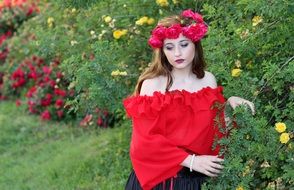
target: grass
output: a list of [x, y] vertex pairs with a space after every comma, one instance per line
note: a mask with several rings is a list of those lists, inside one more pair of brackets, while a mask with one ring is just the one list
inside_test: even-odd
[[38, 189], [47, 190], [75, 190], [73, 189], [84, 190], [99, 189], [104, 190], [123, 189], [130, 171], [131, 167], [128, 150], [131, 130], [131, 125], [130, 121], [124, 122], [110, 129], [83, 129], [71, 124], [52, 122], [43, 122], [37, 116], [28, 115], [22, 107], [16, 107], [14, 102], [7, 101], [5, 102], [0, 102], [0, 157], [0, 190], [33, 190]]

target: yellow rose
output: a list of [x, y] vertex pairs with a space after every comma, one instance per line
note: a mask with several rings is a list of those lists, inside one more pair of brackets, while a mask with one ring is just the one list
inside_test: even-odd
[[160, 6], [164, 7], [169, 5], [168, 1], [166, 0], [156, 0], [156, 3]]
[[90, 33], [91, 35], [95, 35], [95, 31], [91, 30]]
[[113, 37], [116, 39], [122, 38], [120, 37], [127, 34], [127, 30], [125, 29], [121, 30], [115, 30], [113, 33]]
[[47, 22], [50, 27], [51, 26], [52, 26], [54, 22], [54, 18], [50, 17], [47, 19]]
[[116, 39], [118, 39], [122, 36], [122, 32], [119, 30], [115, 30], [113, 33], [113, 37]]
[[143, 16], [143, 17], [139, 19], [142, 20], [143, 23], [147, 23], [148, 19], [148, 17], [147, 16]]
[[241, 186], [239, 186], [235, 189], [238, 190], [243, 190], [245, 189]]
[[122, 76], [127, 76], [127, 72], [125, 71], [121, 72], [118, 74]]
[[121, 71], [117, 70], [116, 71], [112, 71], [111, 76], [115, 76], [119, 75], [119, 72]]
[[121, 29], [122, 35], [126, 35], [128, 31], [129, 30], [123, 29], [122, 31]]
[[150, 25], [154, 24], [155, 20], [153, 18], [149, 18], [147, 22], [148, 25]]
[[279, 132], [280, 133], [284, 132], [286, 130], [286, 126], [285, 123], [279, 122], [275, 124], [275, 130]]
[[143, 25], [148, 22], [148, 18], [149, 17], [145, 16], [143, 17], [142, 17], [138, 20], [136, 21], [136, 25]]
[[137, 25], [143, 26], [141, 25], [145, 24], [140, 20], [138, 20], [134, 23]]
[[111, 76], [127, 76], [127, 72], [125, 71], [122, 72], [118, 70], [114, 70], [116, 71], [112, 71]]
[[112, 18], [110, 16], [106, 16], [104, 19], [105, 22], [107, 23], [111, 22]]
[[261, 16], [254, 16], [252, 20], [252, 25], [255, 26], [262, 22], [263, 20]]
[[290, 139], [289, 133], [282, 133], [280, 136], [280, 141], [282, 144], [286, 144]]
[[239, 77], [242, 71], [241, 69], [234, 69], [231, 71], [231, 75], [234, 77]]

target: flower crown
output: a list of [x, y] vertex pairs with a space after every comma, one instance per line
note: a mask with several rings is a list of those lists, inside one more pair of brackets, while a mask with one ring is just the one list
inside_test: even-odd
[[[152, 34], [148, 41], [148, 44], [153, 48], [161, 48], [163, 45], [163, 40], [166, 38], [171, 39], [175, 39], [179, 37], [180, 33], [181, 33], [186, 37], [190, 39], [194, 42], [198, 41], [204, 37], [208, 29], [207, 25], [204, 22], [202, 16], [198, 13], [188, 9], [189, 10], [184, 10], [181, 14], [182, 17], [184, 17], [184, 20], [181, 20], [181, 24], [175, 24], [169, 27], [165, 27], [161, 25], [159, 25], [154, 29], [152, 30]], [[185, 21], [189, 21], [188, 24], [185, 24]], [[191, 21], [192, 18], [192, 23]]]

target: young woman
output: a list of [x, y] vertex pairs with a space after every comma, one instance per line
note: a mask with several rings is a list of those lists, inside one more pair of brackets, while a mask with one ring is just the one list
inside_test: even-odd
[[231, 97], [226, 101], [222, 94], [223, 86], [218, 86], [213, 74], [205, 70], [205, 64], [200, 39], [204, 37], [207, 31], [207, 27], [201, 15], [190, 10], [186, 10], [180, 15], [167, 17], [159, 21], [158, 25], [152, 32], [149, 43], [154, 50], [154, 54], [152, 64], [140, 77], [133, 95], [123, 100], [127, 115], [132, 119], [133, 125], [132, 138], [130, 148], [130, 156], [133, 168], [126, 185], [126, 190], [171, 190], [199, 190], [206, 177], [216, 177], [221, 172], [223, 159], [218, 156], [220, 146], [214, 146], [214, 138], [221, 138], [223, 135], [218, 128], [225, 125], [224, 112], [221, 105], [228, 103], [234, 108], [241, 104], [248, 104], [254, 113], [253, 103], [238, 97]]

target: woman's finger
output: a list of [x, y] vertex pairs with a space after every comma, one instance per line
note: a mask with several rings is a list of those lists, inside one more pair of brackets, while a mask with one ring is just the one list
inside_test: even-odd
[[224, 160], [225, 159], [218, 158], [216, 155], [212, 160], [212, 162], [223, 162]]
[[218, 169], [223, 169], [224, 167], [222, 165], [214, 163], [213, 164], [212, 162], [211, 167]]
[[221, 170], [214, 168], [210, 166], [206, 169], [211, 173], [218, 174], [221, 172]]
[[248, 101], [244, 101], [244, 103], [242, 103], [248, 105], [251, 110], [253, 115], [255, 114], [255, 110], [254, 105], [252, 102]]
[[206, 169], [203, 173], [208, 176], [211, 177], [217, 177], [218, 175], [207, 170]]

